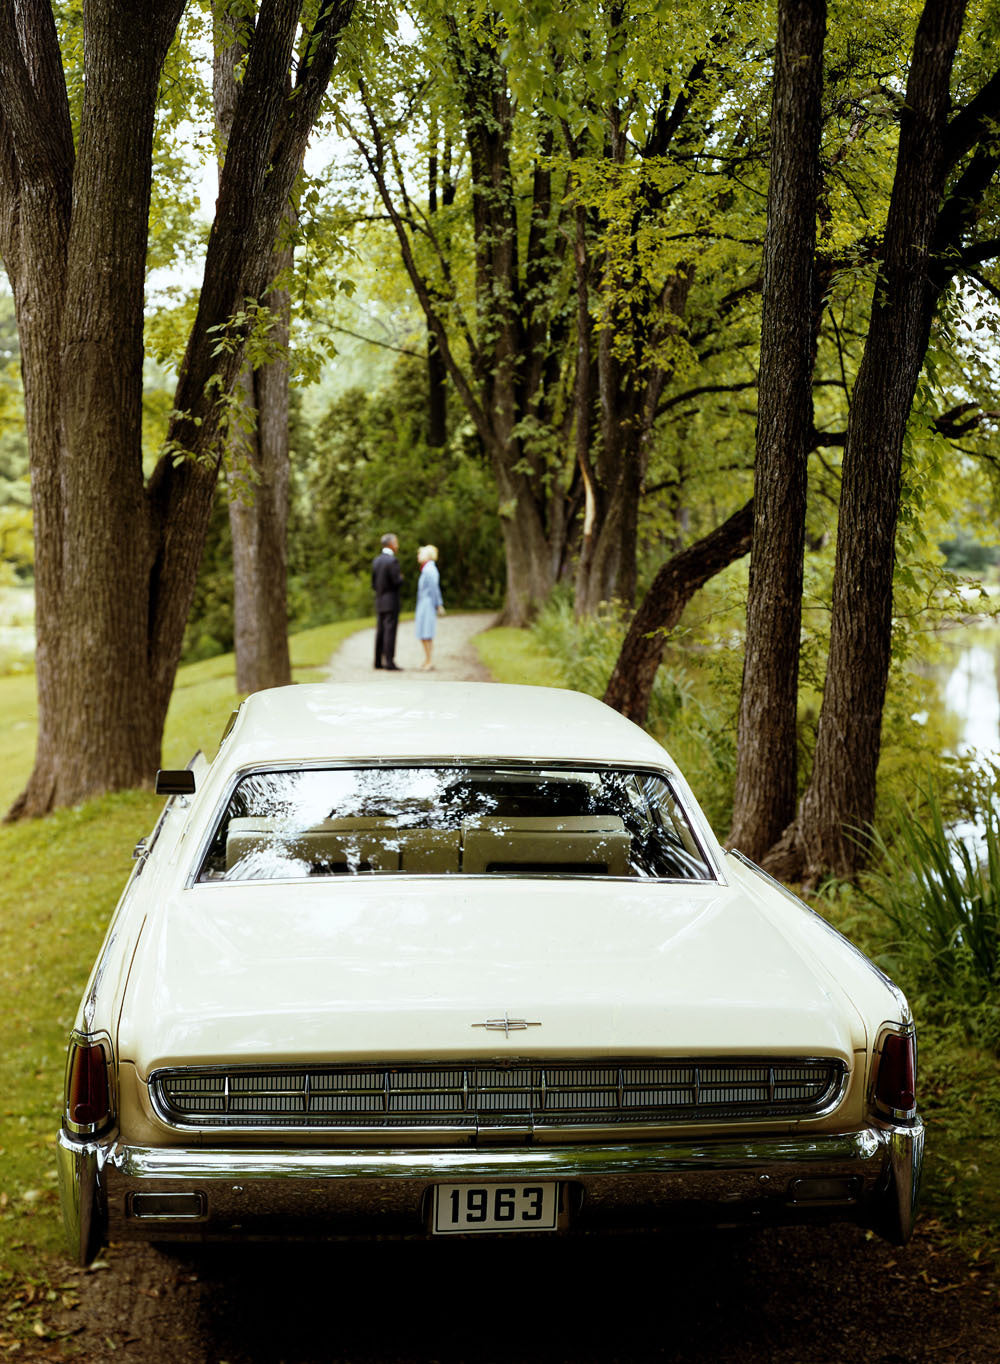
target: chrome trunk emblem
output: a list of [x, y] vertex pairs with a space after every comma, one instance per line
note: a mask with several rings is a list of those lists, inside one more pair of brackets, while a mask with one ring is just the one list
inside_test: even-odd
[[520, 1031], [535, 1026], [541, 1026], [540, 1022], [516, 1018], [510, 1018], [505, 1010], [504, 1016], [500, 1018], [488, 1019], [483, 1022], [473, 1023], [472, 1027], [482, 1027], [490, 1030], [503, 1031], [507, 1037], [513, 1031]]

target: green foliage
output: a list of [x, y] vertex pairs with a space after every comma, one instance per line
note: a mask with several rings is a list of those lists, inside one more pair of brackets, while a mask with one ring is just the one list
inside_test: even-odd
[[[0, 586], [30, 580], [33, 574], [34, 552], [33, 529], [31, 507], [21, 500], [22, 485], [15, 484], [11, 491], [3, 487], [3, 475], [0, 471]], [[0, 465], [3, 457], [0, 449]]]
[[173, 397], [167, 377], [151, 363], [147, 362], [142, 395], [143, 422], [142, 427], [143, 455], [143, 469], [147, 476], [151, 473], [164, 447], [173, 407]]
[[[410, 362], [400, 361], [386, 387], [374, 392], [352, 389], [333, 400], [315, 425], [306, 421], [297, 389], [290, 395], [292, 497], [288, 541], [288, 608], [292, 629], [371, 612], [370, 564], [385, 530], [394, 529], [401, 539], [404, 608], [416, 591], [416, 549], [428, 542], [438, 546], [443, 591], [448, 609], [497, 607], [502, 596], [504, 570], [493, 488], [468, 431], [460, 426], [443, 449], [430, 449], [425, 440], [426, 398], [422, 372]], [[227, 486], [220, 482], [184, 645], [184, 661], [210, 657], [233, 647], [233, 576]]]
[[448, 608], [482, 609], [498, 605], [503, 591], [503, 564], [493, 486], [467, 428], [453, 428], [447, 446], [434, 450], [425, 442], [426, 400], [424, 372], [411, 362], [400, 360], [388, 385], [375, 393], [352, 389], [333, 401], [295, 458], [295, 493], [290, 541], [290, 566], [294, 616], [302, 622], [371, 611], [370, 564], [382, 533], [392, 529], [400, 536], [405, 602], [416, 590], [416, 549], [423, 543], [437, 544], [444, 597]]
[[163, 371], [176, 374], [180, 366], [198, 308], [198, 296], [196, 291], [175, 283], [162, 286], [157, 295], [157, 306], [148, 312], [145, 323], [144, 342], [147, 356]]
[[[34, 552], [29, 461], [19, 368], [20, 348], [14, 317], [13, 298], [5, 292], [0, 292], [0, 587], [30, 580], [33, 574]], [[0, 656], [0, 668], [4, 667], [4, 659]]]
[[966, 572], [981, 575], [1000, 564], [1000, 545], [982, 542], [966, 531], [960, 529], [950, 538], [939, 542], [939, 548], [945, 557], [945, 563], [949, 570], [956, 572]]
[[995, 768], [991, 776], [982, 776], [973, 784], [974, 822], [950, 826], [940, 796], [932, 789], [922, 790], [920, 806], [894, 801], [888, 831], [872, 831], [877, 867], [863, 881], [863, 894], [880, 909], [894, 936], [887, 949], [904, 964], [921, 991], [933, 990], [957, 1007], [986, 1005], [995, 1011], [990, 1034], [1000, 1049], [1000, 1004], [997, 999], [1000, 966], [1000, 772]]
[[931, 996], [910, 996], [918, 1021], [919, 1054], [918, 1073], [919, 1102], [927, 1129], [927, 1151], [921, 1197], [924, 1216], [942, 1219], [951, 1235], [976, 1256], [995, 1254], [995, 1229], [1000, 1223], [1000, 1069], [996, 1048], [996, 1010], [964, 1008], [959, 1018], [954, 1018], [946, 1000], [940, 1003]]
[[204, 57], [211, 49], [210, 0], [195, 0], [186, 6], [163, 68], [157, 107], [149, 228], [148, 269], [165, 270], [189, 267], [201, 256], [207, 234], [200, 201], [201, 166], [214, 154], [214, 121], [211, 86], [211, 65]]
[[[670, 752], [693, 785], [711, 823], [718, 831], [727, 827], [730, 817], [735, 765], [735, 720], [742, 656], [717, 641], [706, 648], [696, 641], [696, 626], [676, 636], [657, 674], [646, 727]], [[615, 664], [628, 623], [628, 615], [615, 605], [588, 619], [576, 619], [566, 592], [557, 592], [539, 615], [531, 633], [539, 649], [553, 660], [557, 678], [572, 679], [573, 688], [602, 697]]]
[[30, 581], [34, 571], [34, 537], [31, 525], [31, 486], [27, 461], [27, 441], [22, 423], [16, 418], [6, 422], [0, 414], [0, 585]]

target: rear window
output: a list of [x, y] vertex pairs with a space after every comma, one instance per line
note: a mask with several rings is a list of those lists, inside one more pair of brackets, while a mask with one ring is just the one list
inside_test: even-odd
[[395, 874], [573, 876], [708, 879], [714, 874], [665, 775], [643, 771], [565, 768], [424, 765], [255, 771], [241, 778], [214, 832], [198, 875], [198, 880], [279, 880], [309, 877]]

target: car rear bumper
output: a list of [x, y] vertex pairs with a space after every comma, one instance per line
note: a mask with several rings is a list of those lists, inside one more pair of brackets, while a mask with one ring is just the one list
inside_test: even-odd
[[147, 1148], [112, 1141], [79, 1142], [60, 1132], [58, 1154], [64, 1218], [73, 1254], [85, 1264], [106, 1239], [217, 1241], [286, 1237], [419, 1236], [427, 1234], [431, 1191], [436, 1184], [556, 1181], [560, 1187], [560, 1228], [567, 1231], [648, 1230], [689, 1214], [718, 1224], [852, 1219], [901, 1244], [910, 1237], [917, 1198], [924, 1140], [921, 1122], [905, 1126], [872, 1126], [859, 1132], [720, 1140], [446, 1150], [353, 1149]]

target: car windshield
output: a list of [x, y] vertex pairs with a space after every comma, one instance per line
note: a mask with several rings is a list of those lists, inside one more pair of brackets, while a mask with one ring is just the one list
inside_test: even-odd
[[665, 775], [643, 771], [526, 766], [424, 765], [388, 767], [381, 766], [254, 771], [240, 779], [214, 832], [198, 874], [198, 880], [279, 880], [305, 877], [386, 874], [455, 874], [710, 879], [712, 870]]

